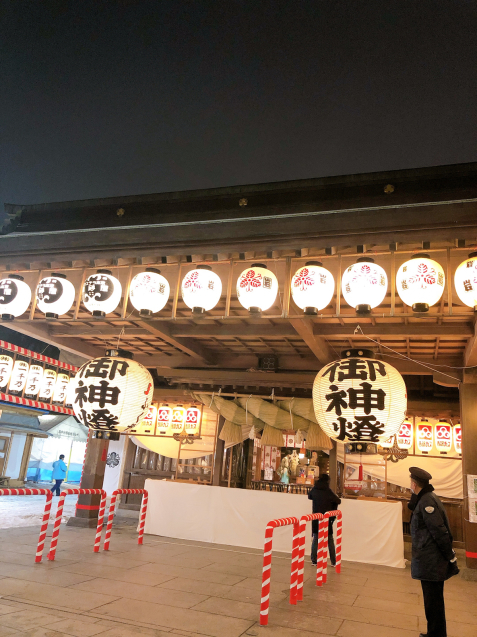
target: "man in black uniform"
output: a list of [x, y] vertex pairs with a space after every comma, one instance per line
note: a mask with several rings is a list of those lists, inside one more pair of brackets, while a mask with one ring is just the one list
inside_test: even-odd
[[444, 581], [458, 573], [457, 559], [452, 548], [453, 539], [448, 519], [444, 507], [438, 497], [433, 493], [434, 488], [429, 482], [433, 477], [425, 470], [415, 467], [411, 467], [411, 490], [413, 494], [408, 506], [413, 512], [411, 521], [412, 553], [411, 572], [412, 578], [420, 580], [422, 588], [428, 629], [426, 634], [421, 633], [419, 637], [447, 637], [444, 599]]
[[[342, 500], [330, 489], [330, 478], [328, 474], [321, 474], [309, 493], [308, 498], [313, 501], [312, 513], [323, 513], [336, 510]], [[328, 545], [331, 565], [336, 567], [336, 557], [333, 534], [333, 522], [335, 518], [331, 517], [328, 523]], [[311, 561], [314, 566], [317, 562], [318, 530], [318, 520], [312, 520], [312, 536]]]

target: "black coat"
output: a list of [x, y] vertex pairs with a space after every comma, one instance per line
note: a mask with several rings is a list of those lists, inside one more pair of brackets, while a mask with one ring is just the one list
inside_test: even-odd
[[423, 489], [414, 500], [416, 502], [411, 521], [412, 551], [411, 574], [413, 579], [435, 581], [443, 581], [457, 573], [456, 564], [449, 563], [454, 557], [452, 546], [453, 539], [448, 519], [443, 505], [430, 486]]
[[[313, 501], [313, 507], [312, 512], [325, 514], [326, 512], [336, 510], [341, 501], [341, 500], [329, 487], [327, 483], [323, 482], [319, 482], [309, 491], [308, 498]], [[318, 533], [318, 520], [312, 520], [312, 533]]]

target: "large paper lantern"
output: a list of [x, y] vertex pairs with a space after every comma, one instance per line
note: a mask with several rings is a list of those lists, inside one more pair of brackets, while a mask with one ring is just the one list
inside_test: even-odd
[[8, 389], [9, 393], [17, 394], [18, 395], [22, 393], [27, 381], [29, 368], [29, 364], [26, 360], [17, 359], [14, 364], [9, 383]]
[[406, 386], [400, 373], [388, 363], [374, 359], [372, 350], [349, 349], [342, 352], [343, 359], [327, 364], [316, 376], [313, 387], [313, 402], [315, 415], [318, 423], [328, 436], [336, 440], [347, 441], [365, 441], [378, 443], [387, 439], [398, 432], [405, 415], [407, 404]]
[[270, 308], [275, 301], [278, 291], [278, 282], [276, 276], [263, 264], [255, 263], [242, 272], [237, 281], [237, 297], [241, 305], [253, 314], [258, 314]]
[[116, 309], [121, 299], [122, 290], [120, 281], [115, 278], [109, 270], [99, 269], [97, 273], [89, 276], [84, 283], [83, 294], [83, 302], [86, 308], [92, 313], [93, 317], [102, 318]]
[[455, 450], [458, 454], [462, 454], [462, 430], [461, 425], [462, 424], [458, 423], [454, 426], [453, 434], [454, 446]]
[[398, 432], [397, 437], [397, 443], [399, 448], [404, 450], [408, 450], [412, 448], [413, 442], [413, 425], [411, 421], [405, 420], [401, 425]]
[[43, 278], [38, 285], [36, 290], [37, 304], [40, 311], [44, 313], [47, 319], [56, 319], [61, 315], [66, 314], [71, 308], [74, 302], [75, 296], [75, 289], [72, 283], [68, 280], [64, 274], [52, 273], [51, 276]]
[[460, 300], [466, 305], [473, 308], [477, 312], [477, 252], [473, 252], [469, 254], [467, 259], [460, 264], [456, 270], [454, 278], [455, 288]]
[[435, 446], [438, 451], [442, 454], [446, 454], [450, 452], [452, 448], [452, 428], [450, 424], [444, 419], [440, 419], [438, 423], [436, 423], [434, 427], [435, 441]]
[[0, 311], [2, 320], [8, 321], [20, 316], [25, 312], [30, 304], [31, 298], [31, 289], [24, 281], [21, 275], [12, 274], [0, 280]]
[[291, 286], [292, 297], [295, 303], [299, 308], [303, 309], [305, 314], [310, 315], [315, 315], [329, 304], [333, 296], [335, 286], [334, 277], [329, 271], [322, 267], [321, 263], [317, 261], [309, 261], [305, 265], [296, 272], [292, 279]]
[[367, 257], [363, 257], [358, 259], [356, 263], [346, 268], [342, 277], [342, 292], [346, 301], [350, 306], [355, 308], [358, 314], [369, 314], [371, 310], [381, 304], [386, 295], [388, 286], [388, 280], [385, 270], [380, 266], [374, 263], [374, 259]]
[[168, 301], [170, 293], [170, 286], [167, 280], [161, 275], [159, 270], [152, 268], [147, 268], [146, 271], [138, 274], [132, 279], [130, 287], [129, 297], [134, 308], [139, 311], [140, 316], [147, 318], [163, 309]]
[[203, 265], [199, 265], [196, 269], [189, 271], [182, 280], [181, 291], [183, 301], [192, 310], [193, 314], [201, 314], [214, 308], [220, 300], [222, 289], [222, 283], [220, 278], [217, 274], [213, 272], [210, 266]]
[[426, 254], [419, 254], [412, 257], [412, 258], [401, 265], [396, 276], [396, 288], [399, 296], [404, 303], [409, 306], [416, 312], [427, 312], [431, 306], [439, 301], [444, 291], [445, 283], [445, 276], [444, 271], [441, 265], [432, 259]]
[[425, 455], [429, 453], [433, 448], [433, 425], [427, 419], [423, 419], [416, 425], [416, 445], [418, 449], [421, 453]]
[[0, 354], [0, 390], [5, 390], [9, 382], [13, 367], [13, 358], [7, 354]]
[[77, 372], [73, 381], [75, 394], [73, 407], [76, 418], [86, 426], [96, 431], [118, 433], [135, 426], [142, 420], [152, 402], [153, 392], [153, 380], [148, 370], [141, 364], [129, 358], [130, 354], [119, 349], [119, 356], [106, 356], [94, 359], [84, 364]]

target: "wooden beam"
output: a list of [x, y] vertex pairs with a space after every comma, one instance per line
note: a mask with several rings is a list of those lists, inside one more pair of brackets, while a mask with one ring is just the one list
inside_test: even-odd
[[27, 322], [14, 322], [8, 325], [9, 328], [20, 333], [36, 338], [46, 343], [56, 346], [61, 350], [65, 350], [71, 353], [87, 359], [96, 357], [104, 354], [104, 348], [95, 346], [83, 341], [73, 338], [64, 338], [58, 339], [49, 333], [48, 326], [44, 325], [37, 325], [35, 321]]
[[301, 319], [290, 319], [290, 323], [292, 326], [305, 342], [316, 357], [322, 364], [325, 364], [338, 357], [337, 356], [328, 345], [323, 337], [314, 335], [313, 330], [313, 323], [310, 319], [305, 318]]
[[342, 325], [330, 325], [332, 324], [321, 325], [318, 323], [314, 323], [313, 333], [318, 336], [331, 337], [338, 337], [363, 338], [363, 334], [359, 330], [356, 332], [357, 325], [360, 325], [363, 333], [371, 338], [387, 336], [393, 337], [396, 336], [406, 337], [421, 336], [429, 336], [468, 337], [474, 334], [471, 323], [450, 324], [424, 323], [420, 324], [388, 323], [383, 323], [374, 325], [362, 324], [357, 320], [355, 325], [350, 324]]
[[199, 343], [191, 339], [176, 338], [171, 335], [169, 327], [163, 322], [138, 321], [138, 324], [145, 329], [151, 334], [158, 337], [183, 352], [207, 365], [214, 365], [215, 361], [213, 355], [204, 347]]
[[273, 373], [253, 372], [226, 370], [186, 370], [175, 369], [164, 372], [164, 377], [174, 383], [193, 382], [207, 384], [223, 384], [228, 385], [233, 384], [252, 385], [256, 386], [277, 387], [283, 386], [301, 388], [308, 388], [312, 387], [315, 376], [314, 372], [309, 373], [303, 372], [279, 372]]
[[78, 327], [60, 326], [50, 327], [49, 332], [52, 337], [57, 338], [69, 338], [73, 337], [80, 338], [87, 338], [96, 337], [100, 338], [105, 337], [117, 337], [124, 327], [124, 334], [128, 336], [145, 336], [151, 333], [144, 328], [129, 326], [127, 324], [117, 325], [119, 326], [109, 325], [93, 326], [89, 327], [85, 325]]
[[471, 367], [477, 365], [477, 321], [474, 322], [472, 335], [467, 345], [464, 356], [464, 365], [467, 367]]

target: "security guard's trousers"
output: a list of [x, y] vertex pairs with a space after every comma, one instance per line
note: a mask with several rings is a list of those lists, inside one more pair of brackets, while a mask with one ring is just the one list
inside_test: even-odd
[[423, 593], [425, 612], [427, 623], [427, 633], [428, 637], [447, 637], [445, 612], [444, 597], [444, 581], [435, 581], [421, 580], [421, 584]]

